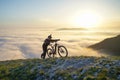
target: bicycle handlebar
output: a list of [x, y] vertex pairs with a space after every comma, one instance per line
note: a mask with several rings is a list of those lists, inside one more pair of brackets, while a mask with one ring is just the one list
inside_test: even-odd
[[55, 40], [55, 42], [60, 41], [60, 39], [56, 39], [58, 40]]

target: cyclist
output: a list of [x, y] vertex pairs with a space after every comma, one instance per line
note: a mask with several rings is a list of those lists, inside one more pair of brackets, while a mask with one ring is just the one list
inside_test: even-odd
[[52, 35], [49, 35], [44, 41], [43, 46], [42, 44], [43, 53], [41, 54], [41, 58], [45, 59], [47, 50], [48, 45], [52, 42], [55, 42], [61, 40], [59, 39], [52, 39]]

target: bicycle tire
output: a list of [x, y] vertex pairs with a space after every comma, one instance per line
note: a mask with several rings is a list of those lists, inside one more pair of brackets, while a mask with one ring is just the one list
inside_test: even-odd
[[68, 51], [66, 47], [64, 46], [58, 46], [58, 53], [60, 57], [67, 57], [68, 55]]
[[47, 54], [49, 58], [53, 58], [54, 57], [53, 50], [50, 48], [47, 49]]

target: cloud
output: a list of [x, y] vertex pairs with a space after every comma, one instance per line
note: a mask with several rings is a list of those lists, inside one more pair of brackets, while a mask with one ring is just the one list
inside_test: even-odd
[[[104, 54], [96, 51], [88, 48], [86, 46], [89, 44], [84, 45], [84, 43], [75, 42], [63, 41], [64, 44], [62, 45], [65, 45], [68, 50], [69, 54], [69, 56], [95, 56], [99, 57], [102, 56], [106, 56]], [[85, 41], [85, 43], [86, 43], [86, 42]]]
[[[34, 34], [30, 33], [32, 34], [24, 34], [20, 35], [16, 34], [17, 35], [13, 34], [15, 35], [6, 35], [0, 36], [0, 61], [4, 60], [19, 59], [35, 58], [40, 58], [40, 56], [42, 52], [42, 44], [44, 40], [44, 37], [42, 37], [43, 35]], [[68, 49], [69, 55], [70, 56], [82, 56], [80, 55], [89, 56], [100, 56], [102, 55], [97, 52], [86, 48], [87, 44], [88, 46], [88, 41], [82, 40], [78, 41], [80, 40], [72, 39], [74, 40], [70, 39], [69, 40], [63, 39], [65, 40], [62, 40], [58, 43], [62, 45], [63, 45]], [[57, 56], [59, 56], [58, 54]]]
[[68, 31], [71, 30], [88, 30], [84, 28], [58, 28], [57, 31], [68, 30]]
[[[24, 58], [40, 58], [41, 51], [40, 50], [39, 51], [40, 47], [37, 48], [36, 46], [32, 45], [31, 46], [26, 44], [23, 44], [19, 46], [19, 49], [21, 53], [22, 53]], [[38, 50], [38, 48], [39, 48], [39, 49]]]
[[0, 61], [4, 60], [19, 59], [34, 58], [40, 58], [41, 50], [42, 52], [41, 47], [41, 42], [43, 41], [39, 41], [39, 38], [36, 38], [32, 37], [34, 38], [30, 37], [20, 37], [22, 36], [18, 37], [17, 36], [19, 35], [14, 35], [14, 38], [13, 35], [10, 36], [4, 36], [0, 37], [0, 56], [1, 54], [0, 59]]

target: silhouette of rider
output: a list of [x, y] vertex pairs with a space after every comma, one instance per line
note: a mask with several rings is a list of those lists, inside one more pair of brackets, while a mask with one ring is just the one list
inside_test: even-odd
[[59, 39], [52, 39], [52, 35], [49, 35], [44, 41], [43, 46], [42, 44], [43, 52], [41, 55], [41, 58], [45, 59], [47, 50], [48, 45], [52, 42], [55, 42], [61, 40]]

